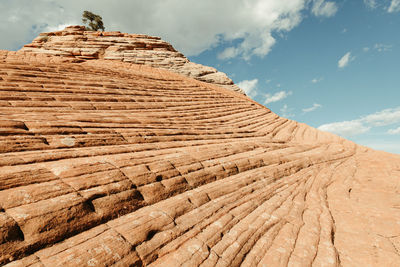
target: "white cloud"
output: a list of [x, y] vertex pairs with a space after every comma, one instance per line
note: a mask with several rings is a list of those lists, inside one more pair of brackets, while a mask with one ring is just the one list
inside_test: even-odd
[[265, 97], [266, 98], [264, 102], [264, 104], [267, 104], [279, 101], [286, 98], [292, 94], [292, 92], [290, 91], [288, 92], [284, 91], [280, 91], [272, 95], [270, 94], [266, 94]]
[[280, 109], [281, 115], [283, 117], [288, 118], [296, 116], [292, 113], [291, 113], [293, 109], [294, 108], [289, 108], [287, 104], [283, 104], [285, 105]]
[[323, 78], [315, 78], [311, 80], [312, 84], [313, 82], [314, 84], [319, 82], [323, 80]]
[[330, 17], [334, 15], [335, 15], [338, 10], [338, 8], [335, 2], [330, 1], [318, 0], [314, 0], [313, 3], [312, 9], [312, 13], [316, 16], [320, 16]]
[[238, 83], [237, 85], [250, 97], [254, 97], [257, 93], [256, 88], [257, 90], [258, 79], [255, 79], [251, 80], [244, 80]]
[[378, 51], [379, 52], [384, 52], [391, 51], [391, 50], [393, 46], [391, 45], [389, 45], [378, 43], [374, 45], [374, 49]]
[[390, 129], [386, 132], [391, 135], [395, 135], [400, 134], [400, 127], [394, 129]]
[[338, 66], [339, 68], [343, 68], [347, 66], [349, 63], [350, 62], [354, 60], [356, 58], [351, 56], [351, 52], [347, 52], [338, 62]]
[[356, 120], [352, 120], [354, 121], [346, 121], [338, 122], [327, 124], [322, 125], [317, 128], [320, 130], [330, 132], [345, 137], [352, 136], [364, 133], [368, 131], [369, 131], [370, 127], [368, 127], [364, 126], [361, 121]]
[[[390, 5], [386, 8], [385, 6], [384, 8], [387, 12], [391, 13], [398, 12], [400, 11], [400, 0], [391, 0], [390, 3]], [[364, 4], [369, 8], [371, 9], [375, 9], [380, 6], [382, 6], [382, 3], [379, 3], [379, 1], [375, 0], [363, 0]], [[381, 1], [383, 2], [385, 1]]]
[[311, 112], [317, 109], [322, 107], [322, 105], [315, 103], [314, 103], [312, 107], [302, 109], [303, 112], [306, 113]]
[[371, 9], [375, 9], [377, 7], [377, 3], [376, 0], [363, 0], [364, 4], [369, 8]]
[[400, 122], [400, 107], [396, 108], [390, 109], [386, 109], [363, 117], [360, 119], [364, 122], [373, 126], [385, 126]]
[[233, 58], [237, 56], [240, 50], [234, 47], [229, 47], [225, 49], [224, 50], [224, 51], [218, 54], [217, 57], [219, 59], [225, 60], [228, 59]]
[[400, 0], [392, 0], [390, 5], [387, 10], [390, 13], [396, 12], [400, 11]]
[[49, 32], [59, 31], [64, 29], [68, 26], [74, 25], [77, 23], [75, 23], [71, 22], [73, 23], [58, 24], [60, 25], [51, 26], [47, 26], [44, 30], [44, 31]]
[[[332, 132], [339, 135], [347, 137], [364, 133], [368, 131], [374, 127], [380, 127], [395, 124], [400, 122], [400, 107], [395, 108], [387, 109], [375, 113], [360, 117], [359, 119], [348, 121], [336, 122], [322, 125], [317, 128], [324, 131]], [[392, 131], [398, 131], [396, 129]]]
[[[0, 1], [0, 9], [3, 14], [0, 18], [0, 31], [2, 35], [0, 42], [0, 49], [17, 49], [22, 45], [31, 41], [38, 33], [48, 29], [54, 29], [63, 24], [81, 24], [81, 15], [83, 10], [89, 10], [102, 16], [106, 29], [111, 31], [115, 30], [132, 33], [141, 33], [159, 36], [165, 40], [171, 42], [176, 49], [188, 56], [197, 55], [204, 51], [222, 44], [231, 43], [235, 44], [218, 55], [222, 59], [228, 59], [234, 57], [241, 57], [247, 60], [253, 56], [263, 57], [269, 53], [276, 41], [274, 36], [287, 32], [299, 25], [304, 17], [304, 11], [309, 9], [309, 0], [221, 0], [217, 1], [207, 0], [158, 0], [152, 1], [130, 0], [115, 0], [112, 4], [106, 0], [35, 0], [34, 6], [31, 0], [19, 0], [17, 1]], [[331, 16], [332, 2], [317, 1], [314, 14]]]
[[392, 51], [393, 45], [384, 44], [380, 43], [376, 43], [376, 44], [371, 47], [372, 48], [368, 47], [364, 47], [362, 48], [363, 52], [367, 52], [372, 49], [377, 51], [380, 52], [385, 52]]

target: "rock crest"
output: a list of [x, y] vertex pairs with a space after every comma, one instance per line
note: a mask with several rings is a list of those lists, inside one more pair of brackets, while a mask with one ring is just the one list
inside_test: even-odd
[[55, 56], [72, 57], [83, 60], [92, 60], [96, 59], [115, 60], [137, 64], [142, 64], [157, 68], [165, 69], [205, 82], [213, 84], [245, 94], [226, 74], [218, 71], [214, 68], [191, 62], [182, 54], [174, 49], [172, 45], [162, 40], [158, 37], [136, 34], [130, 34], [118, 32], [101, 32], [85, 31], [85, 26], [70, 26], [61, 31], [42, 33], [29, 44], [26, 45], [20, 50], [25, 52], [42, 53]]

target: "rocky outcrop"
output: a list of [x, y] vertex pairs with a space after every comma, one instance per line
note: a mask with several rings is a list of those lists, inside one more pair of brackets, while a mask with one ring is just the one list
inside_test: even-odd
[[198, 80], [213, 84], [242, 93], [244, 92], [228, 78], [226, 74], [218, 71], [214, 68], [191, 62], [182, 54], [175, 50], [172, 45], [164, 41], [157, 37], [135, 34], [129, 34], [118, 32], [101, 32], [85, 31], [85, 26], [68, 26], [64, 30], [56, 32], [42, 33], [30, 44], [24, 46], [20, 51], [46, 54], [65, 57], [74, 57], [83, 60], [103, 59], [110, 60], [115, 60], [137, 64], [143, 64], [158, 68], [166, 69]]
[[400, 200], [399, 196], [400, 156], [368, 149], [336, 136], [281, 117], [243, 95], [214, 85], [197, 81], [165, 70], [111, 60], [86, 60], [18, 52], [1, 51], [0, 58], [0, 263], [12, 266], [312, 266], [400, 266]]

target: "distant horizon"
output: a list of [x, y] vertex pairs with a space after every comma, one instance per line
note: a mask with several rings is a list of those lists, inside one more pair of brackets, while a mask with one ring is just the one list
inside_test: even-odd
[[400, 66], [400, 37], [398, 33], [400, 22], [400, 0], [386, 0], [330, 1], [318, 0], [266, 1], [259, 0], [247, 1], [187, 1], [183, 3], [173, 0], [145, 2], [135, 1], [118, 1], [112, 6], [106, 1], [50, 1], [38, 0], [33, 7], [27, 0], [5, 0], [0, 3], [1, 16], [0, 21], [0, 49], [17, 50], [34, 39], [39, 33], [59, 30], [69, 25], [83, 25], [80, 20], [83, 10], [90, 10], [102, 16], [106, 31], [117, 31], [158, 36], [169, 42], [192, 62], [214, 67], [226, 74], [253, 99], [279, 115], [341, 136], [358, 144], [385, 151], [400, 154], [400, 77], [398, 73]]

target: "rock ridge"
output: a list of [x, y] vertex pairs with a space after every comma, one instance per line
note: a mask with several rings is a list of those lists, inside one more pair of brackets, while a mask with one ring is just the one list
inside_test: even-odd
[[148, 65], [152, 67], [165, 69], [205, 82], [214, 84], [244, 94], [244, 91], [236, 85], [233, 82], [225, 73], [220, 72], [214, 68], [191, 62], [181, 53], [175, 50], [172, 45], [164, 41], [160, 38], [141, 34], [132, 34], [122, 33], [118, 31], [110, 32], [100, 32], [86, 31], [84, 26], [69, 26], [61, 31], [42, 33], [29, 44], [25, 45], [20, 51], [35, 53], [42, 53], [55, 56], [68, 57], [74, 57], [81, 60], [92, 60], [96, 59], [115, 60], [130, 63]]
[[216, 85], [199, 81], [164, 69], [112, 60], [86, 60], [27, 52], [0, 51], [0, 265], [15, 266], [314, 266], [399, 266], [400, 260], [400, 156], [363, 147], [337, 136], [279, 116], [243, 95]]

